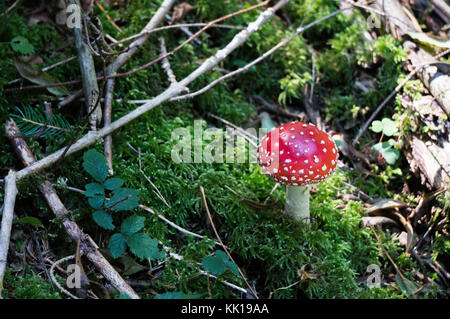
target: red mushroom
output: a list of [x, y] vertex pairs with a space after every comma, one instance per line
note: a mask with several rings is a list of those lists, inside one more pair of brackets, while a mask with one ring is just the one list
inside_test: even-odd
[[264, 174], [268, 175], [277, 182], [287, 185], [287, 194], [285, 210], [286, 215], [290, 216], [297, 220], [302, 220], [309, 224], [309, 184], [319, 183], [328, 177], [336, 169], [338, 152], [335, 144], [325, 132], [319, 129], [315, 125], [299, 122], [293, 122], [277, 126], [263, 138], [258, 148], [258, 162]]

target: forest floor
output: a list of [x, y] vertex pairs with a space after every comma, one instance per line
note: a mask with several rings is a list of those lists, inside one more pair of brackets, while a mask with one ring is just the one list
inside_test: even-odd
[[[0, 242], [0, 254], [7, 254], [6, 270], [1, 293], [4, 298], [283, 298], [448, 298], [450, 255], [448, 214], [450, 210], [450, 156], [449, 5], [444, 1], [388, 1], [349, 1], [318, 0], [272, 1], [207, 0], [177, 1], [82, 1], [83, 18], [77, 20], [75, 1], [6, 1], [0, 2], [0, 123], [6, 123], [6, 133], [0, 135], [1, 190], [0, 201], [4, 201]], [[286, 188], [263, 174], [252, 154], [261, 137], [258, 130], [294, 121], [313, 123], [328, 133], [339, 150], [338, 168], [328, 179], [311, 187], [311, 224], [305, 224], [285, 217]], [[67, 287], [68, 267], [73, 263], [81, 267], [82, 287]], [[31, 153], [37, 162], [36, 170], [22, 170], [33, 162]], [[228, 148], [231, 138], [244, 149]], [[234, 160], [228, 160], [217, 149], [221, 147]], [[7, 221], [9, 212], [13, 224], [9, 235]], [[182, 154], [183, 161], [176, 161], [175, 149]], [[280, 4], [275, 13], [267, 8]], [[17, 181], [17, 195], [12, 191]]]

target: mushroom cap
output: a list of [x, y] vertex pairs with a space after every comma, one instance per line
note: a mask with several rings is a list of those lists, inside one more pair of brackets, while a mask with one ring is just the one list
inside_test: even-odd
[[338, 151], [335, 144], [325, 132], [319, 129], [314, 125], [296, 121], [278, 126], [264, 136], [258, 148], [258, 162], [261, 167], [263, 173], [269, 176], [276, 181], [283, 184], [296, 186], [319, 183], [325, 179], [334, 172], [337, 164]]

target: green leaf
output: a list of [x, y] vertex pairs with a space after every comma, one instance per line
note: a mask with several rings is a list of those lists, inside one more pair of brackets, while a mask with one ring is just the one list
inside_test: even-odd
[[123, 275], [129, 276], [139, 272], [147, 268], [138, 263], [132, 258], [130, 256], [124, 255], [120, 257], [120, 261], [124, 267]]
[[117, 258], [122, 255], [125, 251], [126, 249], [127, 239], [124, 235], [120, 233], [115, 233], [117, 234], [112, 235], [109, 241], [109, 243], [108, 247], [110, 250], [111, 254], [113, 258]]
[[113, 224], [113, 220], [111, 216], [106, 212], [102, 210], [98, 210], [100, 211], [95, 211], [92, 215], [93, 218], [96, 223], [101, 227], [108, 230], [112, 230], [116, 227]]
[[147, 234], [143, 233], [135, 233], [128, 238], [127, 243], [132, 253], [136, 255], [138, 258], [145, 259], [149, 258], [152, 260], [161, 258], [161, 253], [158, 248], [158, 240], [150, 238]]
[[403, 279], [398, 275], [396, 275], [396, 282], [399, 287], [405, 294], [405, 295], [409, 297], [413, 295], [411, 294], [419, 289], [419, 287], [418, 286], [408, 279], [407, 278]]
[[176, 291], [172, 292], [168, 292], [160, 294], [154, 297], [153, 299], [197, 299], [201, 297], [203, 295], [201, 294], [190, 294], [192, 293], [186, 294], [184, 293], [179, 291]]
[[31, 54], [35, 52], [35, 50], [32, 44], [25, 38], [21, 36], [16, 36], [18, 37], [13, 38], [10, 43], [13, 50], [23, 55], [27, 55]]
[[104, 190], [103, 185], [102, 185], [98, 183], [90, 183], [85, 185], [86, 190], [84, 193], [85, 196], [89, 197], [93, 197], [96, 195], [104, 195]]
[[112, 208], [110, 209], [114, 211], [127, 210], [131, 210], [135, 208], [139, 205], [138, 198], [138, 191], [133, 189], [123, 188], [119, 188], [114, 191], [113, 195], [106, 205], [107, 208]]
[[388, 136], [392, 136], [397, 133], [397, 131], [396, 122], [388, 118], [383, 118], [381, 124], [382, 122], [383, 131], [384, 135]]
[[372, 149], [380, 153], [382, 153], [381, 154], [388, 164], [393, 165], [398, 160], [399, 156], [399, 151], [391, 146], [388, 142], [381, 142], [383, 143], [378, 143], [373, 146], [372, 145]]
[[28, 224], [33, 226], [38, 227], [44, 228], [44, 226], [40, 220], [38, 218], [30, 216], [26, 216], [26, 217], [21, 218], [16, 221], [17, 223], [22, 224]]
[[88, 202], [92, 208], [97, 209], [101, 208], [104, 202], [105, 197], [103, 196], [105, 195], [95, 195], [95, 196], [88, 198]]
[[373, 132], [378, 133], [380, 133], [383, 129], [383, 125], [381, 121], [377, 120], [375, 121], [373, 121], [371, 126], [370, 128]]
[[108, 168], [106, 158], [101, 154], [95, 150], [90, 150], [83, 154], [83, 167], [95, 180], [99, 182], [103, 182], [106, 178], [108, 174]]
[[118, 297], [118, 299], [132, 299], [129, 295], [125, 294], [120, 294]]
[[109, 190], [114, 190], [120, 188], [123, 184], [123, 180], [119, 178], [111, 178], [107, 180], [106, 180], [104, 184], [104, 187]]
[[126, 235], [131, 235], [137, 232], [143, 228], [144, 226], [145, 217], [134, 215], [133, 215], [124, 220], [121, 225], [121, 232]]
[[221, 250], [217, 250], [214, 256], [207, 256], [203, 258], [202, 263], [203, 268], [209, 272], [214, 275], [219, 275], [223, 274], [226, 270], [230, 270], [237, 275], [238, 273], [238, 269], [236, 265], [230, 260], [228, 256], [225, 252]]

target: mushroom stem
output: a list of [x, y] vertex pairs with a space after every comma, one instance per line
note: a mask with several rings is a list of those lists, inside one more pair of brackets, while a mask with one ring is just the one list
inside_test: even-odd
[[310, 214], [309, 209], [309, 193], [310, 195], [309, 185], [299, 186], [287, 185], [286, 190], [286, 197], [285, 214], [293, 218], [298, 221], [301, 221], [309, 225]]

